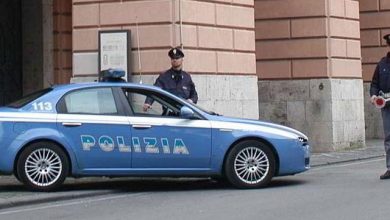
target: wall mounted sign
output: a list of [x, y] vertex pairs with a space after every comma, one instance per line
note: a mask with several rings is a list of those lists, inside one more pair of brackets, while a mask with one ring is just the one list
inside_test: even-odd
[[110, 31], [99, 31], [99, 74], [102, 70], [106, 70], [112, 68], [125, 70], [125, 80], [129, 81], [131, 73], [129, 72], [130, 66], [130, 53], [129, 48], [132, 48], [129, 46], [130, 42], [130, 30], [112, 30]]

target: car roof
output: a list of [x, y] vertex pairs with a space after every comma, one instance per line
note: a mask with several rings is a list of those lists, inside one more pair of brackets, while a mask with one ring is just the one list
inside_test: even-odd
[[75, 83], [65, 84], [55, 85], [51, 87], [54, 90], [49, 94], [55, 96], [61, 95], [74, 90], [81, 89], [91, 88], [102, 87], [129, 87], [133, 89], [144, 89], [161, 93], [171, 97], [175, 97], [174, 95], [156, 86], [147, 84], [142, 84], [127, 82], [89, 82], [85, 83]]
[[142, 84], [126, 82], [89, 82], [85, 83], [75, 83], [65, 84], [55, 85], [51, 87], [55, 90], [70, 90], [83, 88], [98, 87], [121, 87], [125, 86], [127, 87], [138, 88], [156, 90], [163, 90], [158, 87], [151, 85], [146, 84]]

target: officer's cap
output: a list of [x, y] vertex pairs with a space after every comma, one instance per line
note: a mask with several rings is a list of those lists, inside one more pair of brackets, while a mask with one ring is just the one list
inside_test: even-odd
[[383, 40], [384, 38], [389, 46], [390, 44], [390, 34], [387, 34], [383, 36]]
[[168, 52], [168, 56], [172, 59], [177, 59], [182, 58], [184, 57], [184, 53], [178, 48], [173, 48]]

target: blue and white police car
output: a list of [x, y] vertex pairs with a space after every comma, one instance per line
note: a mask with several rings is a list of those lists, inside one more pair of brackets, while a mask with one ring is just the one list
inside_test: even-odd
[[[98, 83], [72, 84], [54, 86], [29, 95], [0, 109], [0, 173], [7, 175], [13, 174], [31, 190], [48, 191], [54, 190], [61, 186], [66, 177], [105, 176], [113, 177], [128, 176], [197, 176], [224, 177], [233, 185], [239, 188], [256, 188], [266, 186], [274, 176], [292, 175], [309, 169], [310, 148], [307, 137], [299, 131], [280, 125], [259, 121], [225, 117], [204, 110], [156, 87], [122, 82], [115, 83], [103, 82]], [[145, 112], [142, 107], [146, 97], [153, 100], [152, 108]]]

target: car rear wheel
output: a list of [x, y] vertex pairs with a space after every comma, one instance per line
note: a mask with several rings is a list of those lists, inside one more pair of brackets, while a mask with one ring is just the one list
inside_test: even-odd
[[34, 190], [43, 191], [49, 191], [53, 190], [57, 188], [63, 183], [65, 179], [68, 174], [69, 168], [69, 163], [66, 155], [64, 151], [57, 145], [53, 143], [47, 142], [39, 142], [31, 145], [24, 149], [20, 156], [18, 160], [17, 167], [17, 172], [20, 179], [27, 187]]
[[232, 149], [228, 154], [225, 163], [225, 173], [227, 178], [231, 184], [238, 188], [257, 188], [265, 186], [270, 182], [275, 173], [275, 157], [269, 146], [261, 142], [252, 140], [248, 140], [239, 143], [235, 146]]
[[22, 182], [18, 174], [17, 173], [16, 171], [14, 174], [14, 177], [20, 182]]

